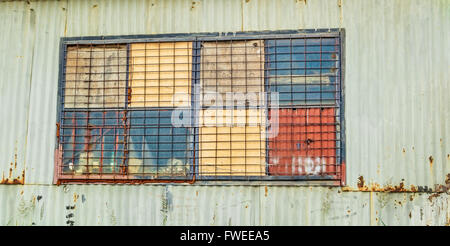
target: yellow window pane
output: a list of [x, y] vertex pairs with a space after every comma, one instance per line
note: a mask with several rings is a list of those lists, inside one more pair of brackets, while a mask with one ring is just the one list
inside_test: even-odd
[[166, 42], [162, 43], [140, 43], [132, 44], [130, 50], [130, 80], [131, 94], [130, 107], [189, 107], [191, 103], [191, 99], [190, 95], [191, 91], [192, 61], [192, 42]]
[[[261, 176], [265, 175], [265, 115], [264, 110], [257, 109], [237, 110], [211, 110], [200, 110], [200, 136], [199, 165], [200, 175], [205, 176]], [[236, 121], [237, 116], [243, 118], [238, 122], [244, 126], [237, 126], [232, 123]], [[213, 122], [228, 122], [228, 125], [221, 125], [215, 126]], [[247, 124], [251, 121], [259, 122], [257, 124]], [[255, 115], [256, 119], [250, 119]]]

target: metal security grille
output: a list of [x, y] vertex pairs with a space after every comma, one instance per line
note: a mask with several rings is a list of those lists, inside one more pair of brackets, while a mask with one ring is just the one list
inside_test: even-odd
[[342, 75], [342, 33], [339, 29], [322, 32], [302, 32], [298, 31], [226, 34], [211, 34], [125, 37], [69, 38], [62, 39], [57, 140], [55, 182], [192, 182], [200, 181], [317, 180], [340, 181], [343, 177], [344, 150]]

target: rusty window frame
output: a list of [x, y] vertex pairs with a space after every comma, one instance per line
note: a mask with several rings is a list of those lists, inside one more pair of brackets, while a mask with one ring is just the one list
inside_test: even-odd
[[[84, 37], [62, 38], [60, 46], [60, 66], [58, 100], [57, 145], [55, 149], [55, 168], [54, 183], [84, 183], [88, 182], [103, 183], [154, 183], [170, 182], [181, 183], [210, 183], [210, 181], [270, 181], [270, 183], [276, 183], [272, 181], [293, 181], [298, 184], [298, 181], [331, 181], [325, 184], [338, 185], [343, 185], [345, 182], [345, 132], [344, 109], [344, 85], [343, 81], [344, 67], [344, 41], [345, 33], [343, 29], [325, 29], [321, 30], [304, 30], [261, 32], [219, 33], [181, 34], [157, 35], [116, 36], [102, 37]], [[65, 69], [64, 68], [64, 60], [68, 45], [96, 45], [119, 44], [126, 45], [129, 53], [129, 45], [134, 43], [151, 42], [166, 42], [189, 41], [193, 42], [193, 63], [192, 71], [193, 75], [191, 85], [199, 83], [201, 42], [244, 40], [260, 39], [267, 40], [306, 38], [311, 38], [334, 37], [339, 39], [339, 68], [338, 72], [339, 80], [339, 90], [336, 96], [338, 112], [336, 112], [337, 124], [339, 128], [337, 135], [338, 140], [337, 147], [338, 151], [336, 165], [336, 174], [331, 176], [310, 176], [306, 175], [293, 177], [291, 176], [272, 176], [256, 177], [246, 176], [242, 177], [224, 176], [205, 177], [199, 176], [195, 164], [191, 166], [193, 173], [189, 177], [181, 178], [164, 177], [161, 179], [150, 179], [147, 177], [124, 177], [101, 175], [92, 175], [88, 178], [75, 179], [71, 178], [65, 178], [60, 175], [60, 168], [61, 146], [59, 142], [62, 133], [61, 124], [61, 115], [63, 108], [61, 100]], [[193, 160], [198, 164], [198, 154], [199, 130], [197, 126], [192, 129], [194, 139]], [[192, 111], [193, 121], [197, 121], [194, 116], [198, 113], [196, 110], [197, 106], [193, 99]], [[264, 87], [268, 89], [266, 78]], [[129, 72], [127, 63], [127, 77]], [[192, 98], [196, 97], [193, 92]]]

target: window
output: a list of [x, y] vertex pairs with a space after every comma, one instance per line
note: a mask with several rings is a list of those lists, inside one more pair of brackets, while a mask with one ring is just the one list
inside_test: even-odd
[[61, 57], [55, 181], [60, 182], [199, 182], [208, 180], [243, 181], [273, 180], [288, 181], [305, 180], [338, 181], [342, 179], [345, 146], [343, 112], [342, 61], [342, 30], [294, 31], [226, 34], [185, 34], [121, 37], [63, 38], [61, 44]]

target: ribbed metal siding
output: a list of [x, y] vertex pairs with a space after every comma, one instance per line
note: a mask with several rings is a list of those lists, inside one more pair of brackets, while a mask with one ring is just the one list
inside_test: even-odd
[[[40, 186], [36, 184], [51, 184], [53, 175], [53, 153], [55, 135], [59, 40], [63, 36], [111, 35], [200, 32], [222, 32], [311, 28], [345, 28], [346, 34], [345, 65], [347, 181], [349, 188], [356, 191], [362, 176], [366, 185], [377, 184], [382, 188], [404, 182], [406, 188], [425, 186], [433, 188], [435, 184], [445, 184], [446, 175], [450, 173], [450, 123], [449, 70], [450, 58], [447, 54], [450, 42], [450, 33], [446, 29], [450, 24], [450, 2], [446, 0], [422, 1], [359, 0], [273, 1], [242, 0], [226, 1], [72, 1], [0, 2], [0, 50], [3, 54], [0, 58], [0, 96], [2, 121], [0, 129], [0, 170], [6, 179], [17, 158], [17, 167], [13, 168], [12, 177], [17, 177], [25, 170], [25, 186], [0, 186], [2, 224], [8, 224], [7, 215], [18, 216], [20, 190], [24, 189], [32, 195], [36, 189], [53, 197], [48, 206], [58, 214], [44, 213], [46, 224], [64, 224], [66, 196], [61, 187]], [[315, 188], [275, 187], [270, 198], [254, 195], [255, 191], [265, 189], [245, 186], [230, 188], [211, 186], [203, 189], [203, 194], [222, 197], [213, 199], [221, 207], [216, 215], [217, 224], [228, 224], [227, 213], [238, 214], [244, 211], [244, 207], [232, 205], [242, 202], [242, 196], [233, 194], [241, 191], [249, 195], [249, 200], [260, 205], [261, 211], [253, 211], [255, 218], [239, 222], [246, 224], [279, 224], [286, 223], [313, 224], [368, 224], [372, 215], [358, 207], [370, 201], [370, 193], [352, 192], [337, 193], [342, 189]], [[135, 186], [123, 187], [90, 185], [82, 186], [85, 192], [105, 194], [104, 202], [115, 204], [124, 203], [123, 207], [115, 206], [115, 214], [139, 217], [134, 211], [130, 212], [134, 202], [145, 201], [141, 212], [148, 206], [158, 208], [160, 200], [145, 200], [139, 192], [161, 194], [160, 186]], [[354, 209], [361, 209], [362, 215], [346, 220], [335, 214], [336, 220], [329, 221], [319, 212], [311, 212], [308, 207], [326, 206], [326, 200], [345, 203], [347, 197], [365, 198], [364, 202], [350, 206]], [[428, 201], [428, 194], [419, 193], [408, 209], [425, 210], [439, 223], [448, 219], [448, 195], [440, 195], [440, 205]], [[393, 206], [379, 202], [381, 210], [390, 224], [422, 224], [424, 220], [410, 220], [407, 211], [400, 215]], [[209, 199], [195, 199], [185, 205], [211, 214], [215, 208]], [[182, 214], [166, 220], [168, 224], [187, 224], [191, 215]], [[406, 195], [380, 192], [371, 194], [391, 201]], [[292, 208], [287, 203], [275, 211], [265, 199], [275, 204], [278, 200], [292, 199]], [[89, 206], [91, 215], [107, 213], [103, 204]], [[143, 219], [142, 224], [164, 224], [147, 214]], [[305, 211], [294, 222], [287, 214], [299, 212], [295, 209], [301, 208]], [[196, 189], [184, 186], [175, 189], [190, 193]], [[212, 218], [207, 216], [191, 224], [200, 224]], [[95, 219], [87, 218], [81, 224], [92, 224]], [[334, 195], [326, 198], [328, 189]], [[308, 206], [300, 203], [306, 198]], [[319, 214], [308, 218], [310, 212]], [[74, 189], [82, 189], [77, 186], [67, 186]]]
[[0, 145], [0, 175], [2, 175], [2, 182], [10, 182], [15, 179], [22, 180], [21, 176], [25, 168], [27, 146], [29, 146], [29, 139], [27, 135], [29, 121], [30, 95], [30, 87], [32, 71], [35, 25], [36, 13], [26, 8], [24, 2], [18, 2], [14, 3], [8, 2], [6, 3], [1, 3], [0, 18], [0, 33], [2, 33], [0, 40], [0, 65], [2, 69], [0, 76], [0, 113], [2, 121], [0, 126], [0, 134], [1, 138]]
[[0, 224], [5, 225], [77, 225], [445, 225], [449, 223], [449, 197], [444, 194], [434, 197], [424, 193], [345, 192], [324, 187], [277, 187], [237, 186], [133, 185], [86, 185], [50, 186], [26, 185], [24, 186], [0, 186], [1, 201]]

